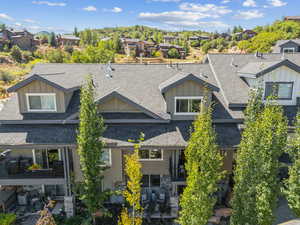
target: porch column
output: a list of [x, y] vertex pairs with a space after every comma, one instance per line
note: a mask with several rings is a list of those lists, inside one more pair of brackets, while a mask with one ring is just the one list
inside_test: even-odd
[[64, 205], [66, 214], [68, 218], [74, 216], [75, 212], [74, 211], [74, 203], [75, 201], [73, 195], [72, 197], [71, 188], [70, 170], [69, 153], [69, 149], [67, 148], [63, 148], [62, 151], [62, 158], [64, 167], [65, 183], [65, 190]]

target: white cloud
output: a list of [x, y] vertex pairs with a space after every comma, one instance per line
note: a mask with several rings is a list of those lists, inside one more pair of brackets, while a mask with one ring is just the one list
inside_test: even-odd
[[111, 11], [115, 13], [119, 13], [123, 11], [123, 9], [118, 7], [114, 7]]
[[170, 12], [152, 13], [148, 12], [144, 12], [139, 14], [139, 18], [145, 20], [152, 22], [161, 22], [168, 23], [172, 22], [191, 21], [197, 21], [201, 19], [210, 17], [209, 15], [202, 13], [193, 12], [175, 11], [168, 11]]
[[87, 11], [91, 11], [89, 12], [93, 11], [97, 11], [97, 8], [94, 6], [88, 6], [84, 8], [83, 9], [83, 10]]
[[256, 7], [257, 5], [256, 6], [256, 1], [254, 0], [246, 0], [243, 2], [243, 6], [248, 7]]
[[203, 4], [187, 3], [183, 3], [178, 7], [182, 10], [187, 11], [199, 12], [204, 13], [220, 16], [218, 15], [223, 15], [233, 12], [225, 6], [218, 6], [214, 4]]
[[0, 13], [0, 19], [9, 20], [9, 21], [13, 21], [14, 19], [8, 15], [4, 13]]
[[106, 12], [119, 13], [123, 11], [123, 9], [118, 7], [113, 7], [115, 8], [109, 9], [104, 8], [103, 11]]
[[30, 19], [24, 19], [23, 21], [27, 23], [33, 23], [31, 24], [39, 23], [37, 21]]
[[243, 19], [247, 20], [260, 18], [264, 17], [264, 13], [263, 13], [258, 10], [251, 10], [247, 11], [238, 11], [238, 13], [234, 16], [239, 19]]
[[176, 27], [193, 28], [201, 28], [205, 27], [206, 28], [228, 28], [229, 26], [229, 25], [224, 23], [221, 21], [195, 21], [197, 22], [189, 21], [181, 21], [179, 22], [166, 22], [167, 25], [171, 25]]
[[14, 25], [18, 27], [20, 27], [24, 25], [18, 22], [17, 21]]
[[54, 6], [58, 6], [62, 7], [66, 6], [66, 3], [62, 2], [56, 2], [42, 1], [32, 1], [33, 4], [42, 5]]
[[263, 7], [267, 8], [271, 6], [272, 7], [279, 7], [286, 6], [288, 3], [281, 0], [268, 0], [269, 6], [265, 6]]
[[[220, 21], [200, 21], [201, 19], [208, 18], [213, 18], [210, 15], [199, 12], [174, 11], [169, 11], [171, 12], [152, 13], [148, 12], [141, 13], [139, 14], [139, 18], [145, 21], [163, 24], [166, 25], [177, 28], [204, 28], [202, 27], [211, 28], [216, 28], [214, 29], [228, 27], [230, 26]], [[219, 16], [215, 16], [214, 18], [218, 17]]]
[[224, 0], [220, 3], [225, 4], [230, 3], [232, 1], [230, 0]]

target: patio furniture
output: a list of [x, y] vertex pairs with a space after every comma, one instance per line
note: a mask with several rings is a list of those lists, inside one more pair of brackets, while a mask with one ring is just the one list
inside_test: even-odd
[[19, 206], [20, 205], [27, 205], [28, 203], [28, 195], [30, 195], [26, 192], [22, 192], [24, 193], [18, 193], [17, 198]]
[[18, 161], [16, 160], [10, 160], [7, 162], [6, 169], [7, 167], [7, 171], [9, 175], [14, 175], [18, 174], [19, 170], [18, 172]]
[[25, 157], [24, 159], [20, 159], [19, 164], [19, 170], [22, 174], [23, 173], [28, 170], [28, 169], [32, 164], [32, 160], [27, 158], [27, 160]]
[[60, 177], [64, 176], [64, 170], [63, 161], [53, 161], [53, 168], [54, 176], [58, 176]]

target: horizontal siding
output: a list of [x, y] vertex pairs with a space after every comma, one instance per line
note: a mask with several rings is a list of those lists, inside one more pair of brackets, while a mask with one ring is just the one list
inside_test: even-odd
[[251, 87], [255, 87], [254, 88], [259, 86], [263, 89], [263, 93], [265, 93], [265, 83], [268, 82], [292, 82], [294, 83], [293, 87], [293, 91], [292, 100], [277, 100], [278, 104], [283, 105], [296, 105], [296, 98], [300, 96], [300, 74], [297, 72], [285, 66], [276, 69], [267, 74], [264, 75], [256, 79], [247, 79], [247, 81]]

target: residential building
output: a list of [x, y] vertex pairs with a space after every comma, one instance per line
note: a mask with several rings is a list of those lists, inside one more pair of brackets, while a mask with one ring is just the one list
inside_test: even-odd
[[210, 36], [207, 36], [204, 35], [200, 36], [193, 36], [189, 37], [189, 41], [197, 41], [206, 40], [210, 40], [211, 39]]
[[25, 50], [31, 50], [33, 49], [35, 45], [34, 38], [33, 34], [24, 29], [25, 30], [19, 30], [11, 28], [5, 28], [4, 30], [0, 31], [0, 47], [2, 47], [5, 45], [7, 45], [10, 49], [13, 45], [17, 45], [20, 49]]
[[300, 39], [292, 39], [290, 40], [281, 40], [277, 41], [276, 45], [273, 48], [273, 53], [295, 53], [300, 52]]
[[[0, 185], [9, 187], [36, 188], [53, 198], [65, 199], [67, 213], [72, 215], [72, 192], [70, 186], [72, 173], [76, 181], [81, 181], [82, 177], [76, 143], [76, 138], [79, 120], [79, 105], [80, 87], [84, 84], [86, 74], [92, 74], [94, 82], [99, 113], [103, 116], [106, 128], [102, 138], [106, 145], [104, 159], [108, 167], [104, 176], [103, 188], [114, 190], [124, 186], [126, 181], [124, 170], [124, 156], [133, 151], [133, 144], [127, 139], [137, 139], [142, 131], [146, 135], [140, 153], [143, 176], [142, 185], [144, 190], [150, 190], [154, 193], [164, 190], [172, 198], [177, 198], [185, 186], [184, 151], [188, 141], [193, 121], [199, 112], [198, 104], [214, 102], [213, 123], [219, 147], [224, 156], [224, 169], [231, 175], [235, 151], [240, 142], [244, 116], [243, 111], [247, 104], [250, 89], [261, 87], [264, 91], [264, 99], [275, 91], [278, 98], [278, 103], [283, 106], [287, 116], [292, 121], [296, 115], [300, 94], [300, 71], [299, 66], [300, 54], [249, 54], [243, 55], [235, 54], [209, 54], [203, 64], [114, 64], [110, 65], [96, 64], [37, 64], [26, 78], [7, 90], [13, 94], [0, 112], [0, 169]], [[37, 170], [28, 169], [33, 163], [39, 165]]]
[[73, 35], [58, 35], [57, 38], [57, 42], [59, 46], [78, 46], [80, 42], [80, 38]]
[[169, 58], [168, 51], [171, 49], [175, 49], [177, 50], [179, 54], [181, 59], [185, 59], [186, 55], [186, 52], [183, 47], [176, 45], [166, 43], [164, 44], [159, 44], [157, 48], [161, 53], [161, 55], [165, 58]]
[[178, 40], [180, 38], [176, 36], [172, 36], [166, 35], [162, 37], [164, 38], [163, 39], [164, 43], [172, 43]]
[[128, 56], [135, 56], [139, 57], [140, 56], [147, 57], [151, 57], [153, 52], [157, 51], [156, 50], [155, 44], [151, 42], [138, 39], [122, 38], [121, 40], [123, 52]]
[[300, 16], [287, 16], [283, 18], [285, 19], [283, 20], [290, 21], [300, 22]]
[[245, 30], [242, 32], [236, 33], [235, 35], [237, 38], [237, 40], [243, 40], [243, 39], [247, 40], [252, 38], [256, 36], [257, 34], [255, 31], [251, 30]]

